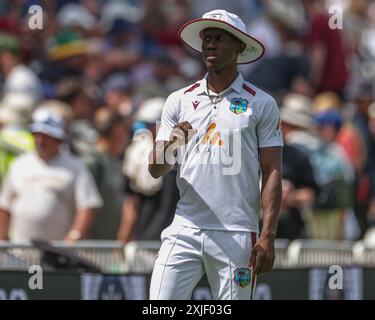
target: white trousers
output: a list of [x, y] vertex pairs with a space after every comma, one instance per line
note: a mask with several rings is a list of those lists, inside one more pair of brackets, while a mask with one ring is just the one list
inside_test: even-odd
[[180, 226], [173, 224], [162, 232], [161, 238], [162, 242], [155, 264], [151, 280], [150, 295], [150, 300], [186, 300], [191, 299], [193, 290], [205, 273], [211, 289], [213, 299], [228, 300], [248, 300], [252, 298], [256, 282], [256, 278], [248, 267], [252, 249], [257, 239], [257, 234], [253, 232], [240, 232], [209, 230], [204, 230]]

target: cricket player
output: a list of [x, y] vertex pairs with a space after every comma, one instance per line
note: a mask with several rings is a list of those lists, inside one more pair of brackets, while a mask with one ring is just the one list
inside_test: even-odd
[[[150, 158], [149, 171], [154, 178], [166, 175], [176, 164], [178, 172], [177, 180], [180, 196], [173, 223], [161, 233], [162, 244], [153, 271], [150, 289], [150, 299], [191, 299], [192, 291], [205, 273], [214, 299], [252, 299], [257, 275], [268, 271], [272, 268], [275, 256], [274, 244], [281, 199], [281, 164], [283, 143], [278, 108], [274, 99], [266, 93], [245, 81], [237, 69], [237, 64], [250, 63], [261, 58], [264, 53], [263, 45], [247, 33], [244, 23], [239, 17], [224, 10], [214, 10], [203, 15], [201, 19], [192, 20], [182, 27], [179, 34], [186, 45], [201, 52], [208, 71], [203, 79], [170, 95], [163, 108], [161, 123]], [[259, 221], [261, 208], [263, 213], [263, 226], [259, 235]], [[261, 177], [261, 189], [259, 183]]]

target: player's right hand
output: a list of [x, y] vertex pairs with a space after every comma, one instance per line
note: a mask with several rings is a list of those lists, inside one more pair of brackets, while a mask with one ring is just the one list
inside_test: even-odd
[[187, 144], [193, 136], [195, 133], [191, 125], [188, 121], [184, 121], [175, 125], [172, 131], [169, 139], [172, 143], [173, 144], [177, 144], [177, 146], [181, 146]]

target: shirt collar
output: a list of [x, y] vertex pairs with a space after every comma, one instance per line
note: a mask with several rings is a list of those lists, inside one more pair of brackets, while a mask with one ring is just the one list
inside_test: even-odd
[[[238, 74], [236, 78], [229, 87], [225, 90], [222, 92], [226, 92], [232, 89], [238, 93], [240, 93], [242, 89], [244, 82], [243, 76], [242, 76], [240, 72], [238, 72]], [[200, 91], [199, 95], [206, 94], [204, 95], [208, 95], [207, 88], [207, 82], [208, 72], [200, 82]]]

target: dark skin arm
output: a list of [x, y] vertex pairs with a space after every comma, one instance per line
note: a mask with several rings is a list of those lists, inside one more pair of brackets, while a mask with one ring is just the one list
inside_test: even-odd
[[170, 141], [158, 141], [154, 143], [153, 149], [149, 157], [149, 165], [148, 169], [150, 173], [153, 178], [158, 178], [168, 173], [173, 169], [174, 165], [170, 160], [174, 151], [180, 146], [187, 143], [191, 137], [192, 131], [191, 133], [192, 127], [190, 123], [185, 121], [175, 125], [170, 137]]
[[148, 169], [152, 177], [156, 179], [168, 173], [173, 169], [173, 165], [166, 162], [166, 153], [167, 151], [170, 147], [172, 143], [171, 141], [155, 141], [154, 144], [153, 149], [149, 156], [149, 164]]
[[139, 211], [140, 197], [134, 194], [129, 196], [126, 200], [123, 205], [122, 218], [121, 224], [117, 236], [117, 240], [122, 242], [127, 243], [133, 240], [135, 226], [138, 219]]
[[[75, 230], [82, 234], [82, 239], [87, 238], [88, 238], [90, 234], [90, 230], [95, 217], [95, 212], [97, 211], [93, 208], [84, 208], [80, 209], [77, 209], [76, 215], [72, 225], [71, 230]], [[70, 238], [67, 234], [64, 240], [70, 242], [74, 242], [75, 240]]]
[[321, 44], [317, 44], [311, 48], [311, 59], [312, 81], [314, 86], [318, 86], [322, 78], [324, 70], [324, 64], [326, 63], [327, 55], [327, 51], [325, 47]]
[[258, 274], [267, 272], [272, 269], [275, 257], [275, 252], [274, 243], [276, 236], [276, 232], [282, 196], [282, 186], [281, 182], [282, 172], [282, 147], [260, 148], [260, 159], [262, 174], [261, 204], [263, 211], [263, 226], [259, 237], [252, 251], [252, 254], [250, 258], [250, 267], [253, 267], [254, 274]]
[[8, 235], [10, 223], [10, 213], [6, 210], [4, 209], [0, 209], [0, 241], [3, 240], [8, 240]]

